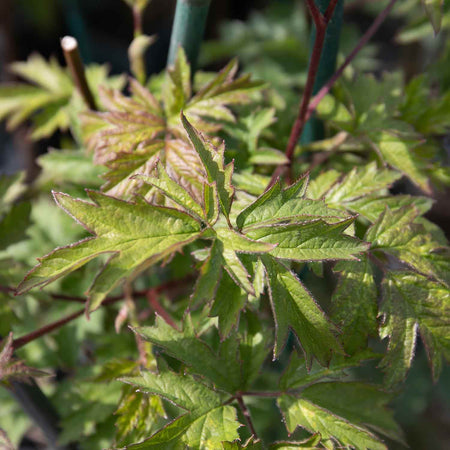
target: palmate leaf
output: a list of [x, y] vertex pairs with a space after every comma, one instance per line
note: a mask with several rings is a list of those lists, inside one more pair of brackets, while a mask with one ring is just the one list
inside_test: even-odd
[[140, 391], [159, 396], [170, 401], [186, 411], [186, 413], [180, 416], [161, 429], [144, 441], [127, 447], [131, 449], [183, 449], [187, 447], [193, 448], [212, 449], [221, 448], [222, 441], [233, 441], [239, 437], [237, 430], [240, 426], [235, 408], [225, 404], [230, 396], [219, 391], [215, 391], [188, 375], [180, 375], [167, 371], [156, 374], [149, 372], [142, 372], [140, 377], [123, 378], [122, 381], [137, 387]]
[[201, 224], [192, 217], [180, 211], [164, 207], [154, 206], [142, 201], [136, 204], [122, 201], [90, 190], [88, 194], [94, 203], [75, 199], [65, 194], [54, 193], [57, 204], [95, 236], [67, 247], [59, 248], [43, 258], [18, 287], [18, 292], [23, 293], [36, 286], [45, 285], [62, 276], [73, 271], [102, 254], [112, 254], [102, 271], [98, 274], [88, 292], [89, 300], [87, 310], [91, 311], [97, 308], [108, 293], [126, 278], [137, 276], [144, 269], [196, 239], [201, 235]]
[[382, 361], [382, 366], [386, 371], [387, 383], [393, 387], [404, 379], [411, 365], [417, 343], [417, 336], [419, 332], [424, 343], [433, 371], [433, 377], [437, 379], [441, 371], [443, 358], [450, 360], [450, 293], [449, 289], [418, 274], [409, 272], [389, 272], [383, 282], [383, 302], [381, 308], [384, 320], [380, 333], [382, 338], [389, 337], [389, 344], [386, 356]]
[[322, 382], [303, 389], [301, 399], [290, 395], [282, 395], [277, 402], [285, 418], [286, 426], [290, 433], [294, 432], [297, 426], [304, 428], [311, 432], [321, 433], [324, 445], [328, 448], [333, 448], [330, 440], [338, 442], [342, 445], [362, 449], [371, 449], [387, 450], [386, 445], [372, 433], [371, 429], [388, 437], [402, 442], [401, 431], [394, 421], [391, 413], [384, 408], [391, 398], [385, 393], [372, 386], [354, 382], [347, 383], [337, 382]]
[[232, 61], [207, 84], [192, 96], [190, 69], [181, 46], [174, 66], [167, 71], [161, 104], [149, 91], [134, 80], [130, 80], [131, 97], [125, 96], [118, 91], [105, 89], [101, 91], [102, 102], [106, 108], [106, 112], [84, 114], [84, 133], [88, 144], [95, 152], [96, 161], [109, 167], [111, 172], [105, 175], [107, 182], [103, 189], [110, 194], [128, 198], [139, 188], [139, 183], [130, 179], [131, 175], [140, 174], [149, 175], [157, 158], [161, 161], [169, 174], [173, 172], [180, 172], [186, 180], [198, 177], [194, 168], [199, 166], [199, 154], [187, 145], [187, 136], [179, 115], [183, 111], [195, 128], [203, 132], [215, 132], [221, 128], [221, 122], [235, 120], [228, 106], [237, 103], [245, 103], [249, 101], [248, 92], [262, 87], [262, 83], [250, 81], [247, 75], [236, 79], [237, 61]]
[[284, 266], [269, 256], [264, 256], [262, 259], [267, 271], [269, 291], [276, 327], [276, 340], [274, 348], [274, 357], [278, 357], [283, 348], [289, 328], [293, 330], [299, 339], [301, 347], [305, 354], [307, 366], [311, 367], [312, 357], [316, 358], [321, 365], [328, 365], [333, 353], [342, 353], [342, 349], [336, 337], [338, 330], [328, 319], [298, 278]]

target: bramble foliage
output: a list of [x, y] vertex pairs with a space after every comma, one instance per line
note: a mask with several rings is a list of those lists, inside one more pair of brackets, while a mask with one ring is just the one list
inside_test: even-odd
[[[20, 175], [0, 178], [0, 333], [6, 337], [0, 355], [0, 379], [3, 384], [42, 375], [42, 369], [60, 367], [66, 376], [48, 390], [62, 419], [61, 445], [77, 441], [82, 448], [247, 449], [329, 448], [383, 449], [406, 441], [388, 406], [408, 375], [420, 342], [424, 345], [435, 381], [450, 358], [450, 250], [443, 232], [425, 216], [434, 202], [426, 195], [449, 183], [449, 170], [442, 167], [444, 150], [439, 136], [450, 129], [449, 90], [435, 96], [425, 75], [411, 80], [406, 86], [397, 72], [377, 78], [350, 68], [316, 110], [327, 126], [326, 139], [296, 149], [295, 173], [304, 174], [291, 183], [270, 179], [275, 168], [287, 162], [282, 150], [286, 142], [285, 125], [274, 124], [279, 116], [295, 119], [289, 96], [302, 84], [280, 76], [280, 90], [240, 74], [235, 59], [217, 73], [193, 73], [181, 47], [174, 66], [144, 84], [129, 78], [129, 94], [123, 93], [124, 77], [108, 77], [105, 67], [87, 67], [87, 77], [101, 110], [86, 111], [66, 69], [33, 55], [27, 62], [13, 64], [13, 70], [31, 83], [0, 87], [0, 118], [6, 118], [11, 129], [30, 118], [35, 140], [70, 128], [75, 148], [52, 151], [38, 159], [42, 172], [32, 186], [24, 186]], [[13, 356], [15, 338], [72, 312], [77, 301], [85, 303], [86, 317], [65, 325], [52, 335], [26, 345]], [[445, 26], [448, 14], [439, 1], [422, 1], [435, 31]], [[420, 195], [394, 194], [392, 188], [400, 179], [409, 180]], [[259, 32], [262, 43], [269, 32], [263, 18], [255, 19], [247, 33]], [[49, 188], [59, 190], [52, 193], [58, 209], [47, 200]], [[290, 40], [278, 44], [288, 51], [296, 48]], [[257, 49], [246, 51], [250, 68]], [[126, 1], [141, 9], [147, 2]], [[316, 156], [322, 157], [320, 167], [313, 163]], [[5, 399], [8, 412], [16, 406]], [[230, 50], [219, 46], [220, 56]]]

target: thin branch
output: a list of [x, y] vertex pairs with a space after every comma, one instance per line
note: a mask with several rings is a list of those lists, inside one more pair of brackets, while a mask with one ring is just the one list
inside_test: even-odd
[[285, 153], [289, 161], [287, 166], [278, 166], [273, 175], [268, 187], [271, 187], [284, 172], [287, 169], [291, 170], [295, 148], [306, 123], [306, 115], [308, 110], [308, 106], [312, 95], [317, 74], [319, 67], [326, 35], [326, 30], [335, 10], [337, 4], [337, 0], [331, 0], [325, 14], [322, 14], [314, 2], [314, 0], [307, 0], [307, 5], [313, 20], [316, 28], [316, 33], [311, 58], [308, 69], [307, 79], [299, 109], [296, 119], [293, 125]]
[[40, 328], [17, 339], [14, 339], [13, 344], [14, 351], [22, 347], [30, 342], [51, 332], [72, 321], [80, 316], [84, 313], [84, 308], [59, 320], [50, 324]]
[[331, 0], [324, 14], [324, 18], [327, 24], [330, 21], [333, 15], [335, 9], [339, 0]]
[[92, 110], [97, 110], [95, 101], [86, 79], [84, 67], [78, 47], [78, 42], [73, 36], [65, 36], [61, 41], [61, 45], [65, 59], [70, 71], [74, 82], [87, 107]]
[[255, 429], [251, 418], [250, 413], [241, 396], [237, 395], [236, 398], [242, 413], [248, 425], [252, 435], [258, 440], [258, 436]]
[[157, 297], [157, 292], [159, 292], [155, 289], [149, 289], [146, 296], [148, 301], [148, 303], [153, 310], [154, 310], [156, 314], [161, 316], [166, 322], [174, 328], [177, 328], [175, 323], [167, 312], [160, 304]]
[[244, 391], [239, 393], [242, 396], [249, 396], [264, 397], [268, 397], [272, 398], [274, 397], [278, 397], [284, 394], [284, 392], [278, 391]]
[[[84, 309], [75, 312], [61, 319], [36, 330], [14, 340], [13, 345], [14, 351], [22, 347], [30, 342], [51, 332], [74, 320], [84, 313]], [[148, 293], [152, 292], [154, 297], [159, 292], [173, 289], [174, 288], [187, 281], [191, 281], [191, 277], [187, 277], [182, 280], [173, 280], [156, 287], [142, 291], [135, 291], [131, 294], [134, 296], [140, 296], [151, 295]], [[171, 326], [176, 327], [175, 323], [167, 312], [162, 307], [158, 302], [157, 299], [152, 299], [151, 303], [151, 307], [168, 322]], [[117, 296], [108, 297], [102, 302], [102, 306], [110, 305], [125, 298], [126, 294], [122, 294]], [[53, 294], [60, 300], [65, 300], [79, 302], [80, 298], [84, 302], [87, 300], [81, 298]], [[12, 289], [4, 286], [0, 286], [0, 290], [12, 291]]]
[[135, 38], [141, 35], [142, 35], [142, 29], [143, 31], [142, 22], [142, 16], [143, 12], [142, 8], [136, 5], [132, 7], [133, 19], [134, 36]]
[[368, 42], [378, 30], [391, 11], [397, 1], [398, 0], [391, 0], [391, 1], [384, 10], [380, 13], [352, 51], [347, 57], [343, 64], [339, 67], [332, 77], [328, 81], [313, 98], [309, 104], [306, 116], [306, 121], [309, 119], [321, 101], [329, 92], [334, 84], [342, 75], [344, 71], [360, 51]]

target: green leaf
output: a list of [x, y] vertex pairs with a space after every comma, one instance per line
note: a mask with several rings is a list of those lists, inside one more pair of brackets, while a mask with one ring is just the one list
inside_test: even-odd
[[433, 242], [430, 235], [426, 233], [423, 225], [414, 222], [418, 215], [418, 211], [413, 207], [405, 207], [393, 212], [386, 208], [384, 212], [374, 224], [368, 229], [365, 239], [372, 242], [371, 249], [384, 251], [396, 257], [423, 274], [440, 279], [440, 271], [435, 268], [428, 254], [433, 250], [440, 246]]
[[381, 357], [383, 355], [377, 354], [367, 349], [348, 357], [341, 355], [334, 355], [330, 363], [329, 367], [324, 367], [315, 362], [308, 368], [304, 359], [295, 354], [292, 355], [288, 366], [280, 379], [280, 389], [286, 391], [286, 390], [302, 388], [320, 380], [333, 379], [341, 379], [346, 376], [346, 370], [360, 366], [364, 361]]
[[158, 162], [157, 168], [158, 170], [158, 177], [151, 177], [144, 175], [136, 175], [134, 179], [142, 180], [146, 183], [156, 187], [158, 189], [171, 200], [188, 212], [197, 216], [200, 220], [205, 217], [205, 212], [201, 205], [193, 198], [189, 192], [173, 180], [170, 178], [161, 162]]
[[272, 258], [263, 255], [262, 259], [267, 271], [270, 298], [276, 326], [276, 339], [274, 349], [274, 357], [278, 357], [284, 345], [289, 329], [295, 332], [306, 357], [308, 367], [310, 367], [313, 357], [322, 365], [328, 365], [334, 352], [342, 354], [342, 350], [336, 337], [337, 329], [327, 318], [316, 302], [297, 277], [285, 267]]
[[304, 221], [322, 218], [336, 221], [343, 216], [342, 212], [328, 208], [324, 202], [317, 200], [312, 200], [304, 198], [308, 180], [304, 177], [291, 186], [283, 190], [279, 181], [276, 183], [256, 200], [237, 215], [236, 223], [239, 229], [272, 224]]
[[400, 429], [393, 419], [393, 413], [386, 409], [387, 403], [391, 400], [392, 396], [380, 390], [376, 387], [358, 382], [324, 382], [311, 385], [303, 390], [301, 397], [320, 407], [325, 409], [357, 426], [363, 427], [367, 427], [392, 439], [402, 442], [402, 434]]
[[213, 299], [215, 294], [216, 288], [220, 280], [222, 273], [223, 260], [222, 255], [222, 246], [220, 241], [214, 240], [209, 252], [208, 256], [200, 268], [200, 274], [195, 285], [194, 291], [191, 297], [191, 302], [195, 307], [205, 301], [209, 301]]
[[204, 166], [207, 176], [208, 183], [216, 183], [220, 205], [223, 213], [228, 216], [234, 192], [231, 180], [233, 172], [233, 164], [224, 165], [224, 145], [216, 149], [199, 134], [187, 120], [183, 114], [181, 118], [183, 125], [188, 135]]
[[433, 371], [433, 378], [438, 379], [442, 366], [442, 358], [450, 360], [450, 343], [448, 339], [450, 331], [450, 293], [448, 289], [417, 274], [408, 272], [389, 272], [383, 283], [383, 302], [381, 308], [384, 320], [380, 333], [381, 338], [389, 337], [389, 344], [386, 356], [382, 361], [382, 366], [387, 372], [386, 379], [387, 385], [394, 386], [404, 379], [411, 365], [415, 350], [418, 332], [423, 340]]
[[278, 244], [277, 247], [270, 251], [270, 254], [277, 258], [299, 261], [316, 261], [346, 259], [350, 260], [357, 259], [354, 255], [363, 252], [368, 248], [368, 244], [342, 233], [352, 224], [353, 219], [349, 219], [335, 224], [328, 224], [320, 220], [304, 223], [282, 225], [275, 227], [264, 227], [251, 229], [247, 232], [247, 236], [258, 241], [273, 244]]
[[225, 355], [215, 354], [211, 348], [195, 334], [191, 318], [188, 314], [185, 318], [183, 331], [179, 331], [173, 328], [158, 316], [156, 320], [156, 325], [152, 327], [140, 327], [135, 330], [145, 339], [163, 348], [166, 353], [188, 365], [194, 373], [205, 376], [220, 388], [233, 392], [239, 388], [240, 384], [239, 366], [237, 360], [237, 348], [234, 355]]
[[[56, 59], [52, 58], [47, 62], [43, 57], [37, 54], [32, 54], [26, 62], [16, 62], [11, 65], [11, 71], [33, 84], [17, 83], [0, 86], [0, 119], [8, 118], [7, 125], [10, 130], [14, 129], [30, 117], [33, 123], [31, 138], [35, 140], [51, 136], [57, 129], [64, 131], [70, 126], [75, 111], [81, 108], [75, 101], [79, 96], [67, 71], [59, 65]], [[105, 66], [91, 65], [86, 68], [86, 75], [89, 86], [96, 88], [92, 91], [97, 92], [97, 86], [101, 84], [109, 84], [121, 89], [122, 79], [118, 77], [107, 78], [108, 71]]]
[[96, 236], [66, 247], [59, 248], [42, 259], [18, 287], [18, 292], [23, 293], [36, 286], [48, 284], [56, 279], [73, 271], [102, 254], [112, 254], [105, 266], [97, 276], [88, 292], [88, 311], [96, 310], [107, 294], [126, 278], [133, 278], [146, 268], [201, 236], [200, 224], [192, 217], [182, 212], [168, 208], [155, 206], [142, 202], [138, 204], [129, 203], [92, 191], [87, 191], [94, 204], [75, 199], [65, 194], [54, 193], [55, 198], [59, 206], [80, 223], [87, 230]]
[[435, 34], [439, 33], [441, 26], [442, 21], [443, 11], [444, 0], [421, 0], [422, 4], [425, 9], [427, 15], [433, 27]]
[[339, 183], [335, 184], [325, 196], [325, 200], [327, 204], [342, 204], [378, 191], [389, 188], [393, 183], [402, 176], [398, 173], [385, 169], [378, 169], [376, 163], [374, 162], [362, 167], [356, 167]]
[[329, 440], [336, 440], [344, 446], [351, 446], [358, 449], [377, 450], [386, 450], [387, 448], [377, 437], [364, 427], [353, 424], [344, 418], [316, 404], [305, 397], [298, 399], [292, 396], [284, 395], [278, 399], [278, 404], [284, 416], [287, 429], [292, 434], [298, 425], [312, 433], [318, 432], [325, 441], [328, 448], [333, 448], [333, 444]]
[[247, 300], [247, 295], [231, 278], [227, 273], [224, 273], [219, 283], [210, 312], [210, 316], [214, 317], [217, 316], [219, 320], [218, 319], [219, 332], [222, 339], [228, 337], [233, 327], [237, 326], [239, 319], [240, 312], [244, 307]]
[[132, 449], [140, 449], [155, 448], [164, 449], [189, 447], [194, 448], [221, 448], [222, 441], [231, 441], [238, 438], [237, 428], [241, 425], [236, 421], [236, 411], [234, 407], [225, 404], [229, 396], [211, 389], [187, 375], [179, 375], [166, 371], [157, 375], [149, 372], [142, 372], [140, 377], [123, 378], [122, 381], [138, 387], [140, 391], [160, 396], [188, 411], [174, 420], [143, 442], [126, 447]]
[[92, 156], [87, 154], [82, 150], [62, 150], [50, 149], [50, 151], [38, 158], [38, 163], [42, 169], [39, 181], [42, 183], [52, 183], [53, 187], [55, 185], [73, 184], [81, 186], [100, 187], [102, 181], [100, 177], [105, 171], [103, 167], [93, 165]]
[[318, 432], [310, 437], [300, 442], [277, 442], [269, 446], [269, 450], [293, 450], [299, 448], [310, 450], [314, 450], [323, 448], [322, 446], [318, 446], [321, 441], [321, 436]]
[[287, 164], [289, 161], [285, 154], [279, 150], [271, 148], [267, 148], [259, 148], [255, 153], [250, 156], [248, 161], [250, 164], [261, 165], [280, 165]]
[[263, 450], [262, 443], [260, 440], [255, 441], [253, 437], [250, 437], [247, 442], [241, 444], [240, 440], [238, 440], [231, 442], [224, 442], [222, 443], [223, 447], [223, 450], [238, 450], [242, 449], [257, 450]]
[[424, 197], [419, 197], [407, 195], [396, 195], [394, 196], [368, 196], [350, 202], [345, 206], [351, 211], [360, 214], [365, 217], [371, 222], [375, 222], [385, 210], [387, 206], [392, 211], [394, 211], [407, 206], [414, 206], [420, 214], [424, 214], [430, 210], [434, 202], [430, 198]]
[[255, 290], [250, 279], [250, 275], [237, 254], [239, 253], [256, 254], [267, 253], [274, 249], [275, 244], [259, 242], [251, 239], [235, 231], [228, 228], [217, 227], [215, 230], [222, 254], [224, 267], [235, 282], [251, 295], [255, 295]]
[[346, 353], [353, 354], [358, 350], [363, 349], [367, 347], [367, 341], [369, 336], [376, 337], [378, 329], [377, 326], [377, 315], [378, 311], [377, 304], [378, 292], [373, 277], [373, 272], [371, 266], [367, 257], [363, 257], [361, 262], [339, 262], [334, 268], [335, 272], [339, 272], [339, 281], [333, 296], [333, 311], [331, 315], [332, 320], [337, 324], [342, 331], [342, 339]]
[[411, 150], [418, 145], [419, 141], [416, 137], [412, 138], [407, 136], [403, 137], [397, 133], [384, 131], [372, 134], [372, 138], [383, 158], [388, 164], [406, 175], [419, 187], [426, 192], [430, 192], [428, 178]]

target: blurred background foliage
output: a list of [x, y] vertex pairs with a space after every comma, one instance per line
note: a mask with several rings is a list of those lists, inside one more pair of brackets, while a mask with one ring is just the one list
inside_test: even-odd
[[[276, 107], [278, 120], [274, 125], [278, 135], [288, 133], [305, 79], [309, 48], [309, 19], [300, 0], [214, 0], [210, 13], [205, 41], [199, 65], [206, 70], [218, 69], [233, 56], [238, 57], [242, 70], [270, 83], [270, 102]], [[112, 415], [119, 399], [122, 386], [115, 382], [110, 383], [110, 395], [100, 401], [96, 396], [94, 378], [100, 374], [103, 363], [118, 355], [136, 355], [136, 345], [131, 335], [117, 334], [112, 330], [117, 308], [97, 311], [90, 321], [79, 321], [28, 345], [18, 355], [40, 370], [58, 366], [55, 376], [60, 383], [43, 383], [43, 387], [52, 398], [63, 420], [63, 443], [84, 435], [83, 449], [99, 449], [109, 445], [116, 417]], [[120, 0], [1, 0], [0, 5], [0, 81], [13, 81], [16, 76], [7, 69], [11, 62], [25, 60], [35, 51], [47, 58], [53, 55], [62, 64], [59, 39], [69, 33], [78, 39], [85, 62], [109, 63], [112, 74], [126, 73], [128, 67], [127, 50], [133, 34], [132, 17], [126, 4]], [[446, 2], [441, 35], [435, 37], [431, 26], [425, 18], [419, 0], [402, 0], [371, 42], [359, 55], [351, 69], [380, 75], [385, 71], [400, 70], [406, 83], [418, 74], [427, 72], [432, 88], [444, 92], [450, 88], [450, 2]], [[424, 350], [419, 346], [418, 354], [403, 391], [393, 404], [396, 418], [405, 430], [407, 444], [414, 450], [445, 449], [450, 448], [450, 370], [446, 368], [438, 384], [433, 385]], [[3, 283], [10, 285], [20, 281], [26, 268], [34, 264], [35, 258], [56, 247], [84, 236], [78, 227], [46, 197], [31, 210], [32, 225], [26, 241], [14, 246], [15, 264], [2, 259], [0, 264], [9, 265], [8, 279]], [[34, 179], [40, 171], [35, 158], [47, 152], [47, 147], [67, 148], [68, 140], [62, 131], [37, 143], [30, 143], [28, 127], [22, 126], [7, 134], [3, 122], [0, 126], [0, 172], [9, 174], [21, 169], [25, 171], [24, 182]], [[25, 300], [16, 305], [0, 291], [0, 306], [2, 317], [9, 317], [14, 324], [15, 333], [19, 336], [77, 309], [74, 305], [54, 301], [44, 292], [25, 296]], [[147, 73], [157, 73], [165, 67], [175, 1], [154, 0], [144, 15], [144, 31], [158, 36], [146, 55]], [[5, 390], [0, 390], [0, 428], [6, 429], [13, 444], [22, 448], [39, 448], [43, 441], [37, 430]], [[347, 0], [339, 59], [343, 60], [379, 11], [386, 6], [386, 1]], [[437, 194], [432, 218], [449, 234], [450, 207], [447, 192]], [[90, 280], [82, 275], [93, 270], [88, 266], [60, 282], [62, 290], [81, 296]], [[41, 186], [46, 184], [45, 174], [51, 174], [52, 157], [43, 157], [44, 177], [40, 178]], [[272, 434], [271, 439], [284, 438], [276, 435], [278, 428], [267, 422], [265, 434]], [[450, 152], [450, 136], [444, 136], [442, 140], [445, 150]], [[76, 173], [84, 177], [82, 161], [76, 161]], [[254, 408], [254, 413], [264, 422], [265, 411]], [[10, 324], [0, 324], [0, 333], [7, 332]], [[183, 263], [181, 255], [177, 261], [181, 278]], [[77, 186], [64, 187], [65, 192], [76, 192]], [[76, 382], [65, 382], [76, 371]], [[88, 174], [94, 188], [96, 174]], [[404, 448], [393, 442], [390, 448]], [[267, 408], [276, 407], [269, 402]], [[17, 180], [16, 187], [24, 181]]]

